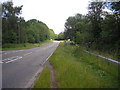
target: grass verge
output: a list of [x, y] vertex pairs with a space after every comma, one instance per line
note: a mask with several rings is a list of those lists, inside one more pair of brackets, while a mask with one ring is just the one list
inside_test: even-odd
[[110, 58], [112, 59], [120, 62], [120, 59], [117, 58], [117, 54], [116, 56], [115, 53], [109, 53], [106, 51], [107, 52], [103, 51], [105, 52], [98, 50], [94, 50], [83, 47], [86, 49], [90, 52], [96, 54], [97, 55], [101, 55], [105, 57]]
[[21, 49], [28, 49], [37, 47], [42, 46], [51, 42], [53, 41], [47, 40], [46, 41], [38, 43], [33, 44], [29, 43], [21, 44], [3, 44], [2, 46], [2, 50], [8, 50]]
[[50, 77], [50, 71], [48, 67], [45, 67], [42, 72], [39, 76], [38, 80], [35, 81], [35, 84], [33, 89], [36, 88], [50, 88], [50, 82], [51, 84]]
[[119, 66], [118, 65], [108, 61], [84, 52], [82, 49], [82, 47], [77, 47], [73, 45], [64, 45], [64, 43], [60, 43], [59, 47], [58, 47], [54, 53], [50, 58], [50, 61], [53, 66], [54, 67], [56, 71], [56, 75], [58, 83], [58, 87], [61, 88], [119, 88], [120, 85], [119, 82], [118, 76], [120, 71], [117, 70], [119, 70]]

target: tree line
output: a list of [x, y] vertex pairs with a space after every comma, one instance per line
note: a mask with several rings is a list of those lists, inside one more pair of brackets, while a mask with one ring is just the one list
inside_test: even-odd
[[[120, 1], [118, 2], [90, 2], [88, 8], [88, 13], [85, 15], [79, 14], [79, 13], [74, 16], [69, 16], [65, 23], [64, 38], [65, 40], [70, 39], [76, 43], [78, 44], [86, 47], [93, 50], [98, 50], [104, 52], [108, 52], [106, 53], [112, 54], [119, 59], [120, 59]], [[109, 8], [107, 9], [111, 10], [111, 13], [104, 11], [104, 8]]]
[[14, 43], [18, 44], [25, 43], [38, 43], [42, 41], [53, 39], [57, 36], [56, 35], [52, 29], [49, 29], [47, 25], [41, 21], [34, 19], [30, 19], [32, 20], [25, 21], [23, 17], [20, 16], [22, 12], [22, 7], [24, 6], [20, 5], [22, 6], [17, 6], [13, 7], [13, 2], [10, 1], [2, 3], [2, 15], [1, 13], [2, 21], [2, 41], [3, 45], [7, 43]]

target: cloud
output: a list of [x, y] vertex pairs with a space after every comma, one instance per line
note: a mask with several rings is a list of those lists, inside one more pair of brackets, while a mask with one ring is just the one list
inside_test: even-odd
[[47, 24], [49, 28], [53, 29], [56, 32], [54, 33], [59, 33], [64, 30], [64, 24], [66, 20], [69, 16], [72, 16], [76, 14], [77, 13], [86, 14], [87, 12], [88, 0], [13, 0], [14, 4], [18, 6], [23, 5], [22, 13], [22, 17], [23, 16], [25, 20], [34, 19], [40, 20], [41, 21]]

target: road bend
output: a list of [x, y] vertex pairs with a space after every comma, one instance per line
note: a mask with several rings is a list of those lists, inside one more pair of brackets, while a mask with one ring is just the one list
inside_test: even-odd
[[2, 53], [1, 52], [0, 54], [2, 54], [2, 59], [1, 61], [0, 59], [0, 63], [2, 63], [2, 88], [22, 88], [26, 87], [26, 86], [29, 82], [30, 80], [35, 74], [42, 66], [42, 65], [45, 61], [55, 50], [59, 44], [60, 43], [56, 41], [40, 47], [30, 49], [14, 50], [6, 51], [2, 51]]

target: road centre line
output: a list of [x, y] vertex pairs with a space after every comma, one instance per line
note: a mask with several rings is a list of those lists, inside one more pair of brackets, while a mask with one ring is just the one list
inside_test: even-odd
[[22, 56], [16, 56], [2, 60], [2, 63], [8, 63], [18, 60], [22, 58]]
[[7, 54], [9, 53], [0, 53], [0, 55]]
[[13, 51], [16, 52], [20, 52], [18, 51]]
[[40, 52], [38, 50], [34, 52]]
[[1, 64], [4, 62], [0, 61], [0, 65]]
[[2, 60], [3, 61], [11, 60], [15, 58], [18, 58], [20, 56], [15, 56]]
[[37, 50], [34, 52], [39, 52], [41, 50]]
[[8, 53], [3, 53], [6, 54]]
[[31, 52], [29, 53], [24, 54], [24, 56], [31, 54], [33, 53]]
[[[19, 50], [15, 51], [7, 52], [2, 51], [0, 54], [5, 55], [10, 53], [14, 53], [22, 51], [25, 51], [23, 50]], [[3, 52], [4, 52], [4, 53], [3, 54]]]
[[21, 51], [25, 51], [23, 50], [18, 50]]
[[17, 58], [6, 62], [4, 63], [9, 63], [20, 59], [23, 58], [21, 56]]

